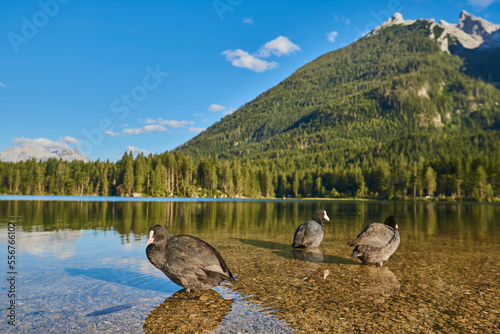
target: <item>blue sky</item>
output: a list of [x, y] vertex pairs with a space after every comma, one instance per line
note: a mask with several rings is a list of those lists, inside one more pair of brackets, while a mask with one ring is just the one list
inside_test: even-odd
[[325, 53], [348, 45], [383, 22], [396, 11], [401, 12], [405, 19], [430, 18], [456, 23], [462, 10], [496, 23], [500, 23], [500, 2], [496, 0], [432, 1], [388, 1], [358, 0], [334, 1], [208, 0], [204, 1], [59, 0], [21, 1], [5, 0], [0, 3], [0, 47], [1, 51], [0, 80], [0, 150], [28, 143], [38, 143], [48, 147], [67, 147], [78, 148], [91, 159], [116, 161], [128, 150], [157, 153], [173, 149], [292, 74], [295, 70]]

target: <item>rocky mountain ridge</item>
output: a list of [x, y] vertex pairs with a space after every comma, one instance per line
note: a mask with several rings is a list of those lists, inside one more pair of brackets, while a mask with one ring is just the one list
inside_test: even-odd
[[[436, 23], [434, 19], [424, 20], [429, 22], [430, 38], [435, 40], [440, 44], [441, 50], [447, 53], [451, 53], [450, 46], [456, 46], [467, 49], [495, 49], [500, 47], [500, 25], [494, 24], [481, 18], [475, 16], [463, 10], [460, 15], [459, 20], [457, 24], [452, 24], [442, 20]], [[392, 17], [365, 36], [370, 37], [377, 34], [381, 29], [395, 25], [413, 25], [418, 20], [405, 20], [401, 13], [395, 13]]]

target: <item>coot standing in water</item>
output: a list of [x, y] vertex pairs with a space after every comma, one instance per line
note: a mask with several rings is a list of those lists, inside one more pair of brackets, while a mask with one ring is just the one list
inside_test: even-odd
[[328, 221], [330, 220], [325, 210], [321, 209], [318, 209], [313, 212], [312, 220], [305, 222], [298, 227], [296, 231], [294, 236], [294, 240], [292, 246], [295, 248], [317, 248], [320, 244], [324, 236], [323, 229], [324, 225], [322, 221], [324, 219]]
[[166, 229], [160, 225], [155, 225], [150, 228], [149, 237], [146, 243], [146, 253], [149, 261], [175, 283], [183, 287], [189, 292], [189, 290], [206, 290], [214, 287], [224, 280], [234, 280], [233, 276], [218, 251], [204, 241], [191, 235], [169, 235]]
[[356, 239], [347, 243], [351, 246], [355, 246], [351, 257], [360, 258], [362, 262], [366, 263], [375, 264], [380, 267], [386, 262], [399, 246], [400, 240], [400, 236], [398, 231], [398, 227], [395, 216], [389, 216], [386, 219], [384, 224], [376, 223], [372, 223], [361, 232]]

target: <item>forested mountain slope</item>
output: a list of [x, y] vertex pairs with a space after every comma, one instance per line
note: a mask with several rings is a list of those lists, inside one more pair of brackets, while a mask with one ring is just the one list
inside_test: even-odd
[[341, 150], [375, 150], [396, 139], [416, 135], [434, 136], [440, 140], [449, 138], [458, 143], [462, 137], [500, 128], [500, 91], [493, 86], [468, 75], [462, 57], [442, 52], [437, 42], [430, 38], [430, 21], [420, 20], [409, 26], [394, 25], [381, 30], [376, 34], [359, 40], [351, 45], [324, 55], [296, 71], [293, 75], [228, 116], [177, 149], [194, 157], [211, 155], [226, 158], [237, 155], [249, 160], [287, 155], [306, 155], [319, 152]]

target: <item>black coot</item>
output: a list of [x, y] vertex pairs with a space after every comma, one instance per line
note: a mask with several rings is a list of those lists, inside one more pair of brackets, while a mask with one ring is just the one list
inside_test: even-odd
[[322, 219], [329, 221], [329, 218], [325, 210], [318, 209], [313, 212], [312, 220], [305, 222], [298, 227], [296, 231], [294, 236], [294, 240], [292, 246], [295, 248], [317, 248], [320, 244], [324, 236], [323, 228], [324, 226]]
[[150, 228], [149, 235], [146, 245], [146, 253], [149, 261], [160, 270], [175, 283], [183, 287], [188, 290], [206, 290], [214, 287], [224, 280], [234, 280], [233, 276], [218, 251], [204, 241], [191, 235], [169, 235], [166, 229], [160, 225], [155, 225]]
[[355, 247], [351, 256], [355, 258], [359, 258], [365, 263], [375, 264], [378, 266], [382, 266], [398, 248], [400, 241], [400, 237], [395, 216], [389, 216], [386, 219], [384, 224], [376, 223], [372, 223], [361, 232], [356, 239], [348, 243], [351, 246], [355, 246]]

